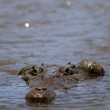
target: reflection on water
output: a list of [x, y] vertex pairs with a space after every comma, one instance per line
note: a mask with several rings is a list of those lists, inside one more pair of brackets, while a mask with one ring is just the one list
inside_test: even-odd
[[[110, 89], [109, 84], [110, 80], [110, 76], [108, 75], [100, 79], [82, 82], [75, 87], [70, 90], [66, 93], [58, 95], [55, 101], [50, 104], [42, 105], [36, 105], [25, 102], [25, 95], [29, 89], [25, 84], [18, 76], [9, 74], [16, 74], [19, 69], [28, 64], [39, 64], [43, 63], [48, 64], [65, 64], [68, 62], [76, 63], [84, 59], [93, 59], [102, 64], [104, 67], [107, 73], [109, 73], [110, 59], [109, 60], [110, 52], [110, 24], [109, 20], [110, 16], [110, 0], [94, 0], [90, 1], [86, 0], [69, 0], [71, 1], [63, 0], [38, 0], [40, 1], [32, 0], [34, 1], [26, 0], [28, 1], [22, 0], [17, 1], [13, 0], [2, 0], [0, 3], [0, 93], [0, 109], [5, 110], [13, 110], [26, 109], [33, 110], [37, 108], [39, 110], [48, 109], [65, 109], [72, 110], [73, 108], [77, 110], [94, 110], [92, 109], [103, 110], [103, 109], [110, 110]], [[27, 29], [25, 23], [29, 23], [28, 27]]]

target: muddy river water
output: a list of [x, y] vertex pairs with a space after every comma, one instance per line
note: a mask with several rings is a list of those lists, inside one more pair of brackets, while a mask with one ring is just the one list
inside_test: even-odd
[[[110, 110], [110, 48], [110, 0], [69, 0], [71, 1], [63, 0], [0, 0], [0, 110], [57, 110], [55, 109], [62, 110]], [[93, 59], [103, 65], [106, 71], [107, 75], [101, 78], [94, 80], [89, 80], [79, 83], [74, 87], [67, 92], [62, 93], [58, 93], [56, 99], [52, 103], [48, 104], [33, 104], [27, 103], [25, 99], [25, 95], [29, 90], [28, 86], [16, 74], [19, 69], [28, 64], [42, 64], [40, 63], [49, 64], [65, 64], [69, 62], [76, 63], [84, 59]], [[26, 23], [30, 23], [28, 24], [26, 28]]]

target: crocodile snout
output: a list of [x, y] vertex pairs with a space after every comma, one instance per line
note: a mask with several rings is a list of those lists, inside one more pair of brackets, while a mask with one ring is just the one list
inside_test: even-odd
[[44, 102], [50, 102], [55, 98], [55, 94], [54, 91], [47, 89], [49, 88], [43, 87], [37, 87], [27, 93], [26, 96], [26, 98], [28, 101], [41, 103]]

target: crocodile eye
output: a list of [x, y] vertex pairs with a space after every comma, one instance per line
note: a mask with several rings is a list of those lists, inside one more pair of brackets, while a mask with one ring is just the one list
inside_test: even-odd
[[70, 69], [68, 67], [65, 71], [66, 73], [70, 73]]
[[38, 68], [37, 68], [34, 66], [32, 66], [32, 70], [29, 71], [29, 75], [30, 74], [34, 76], [36, 76], [38, 73]]
[[59, 67], [59, 72], [62, 72], [60, 73], [64, 72], [62, 66], [60, 69]]
[[39, 73], [43, 72], [43, 68], [40, 67], [39, 69]]
[[37, 72], [37, 70], [35, 66], [32, 66], [33, 72]]
[[73, 69], [77, 67], [74, 65], [69, 66]]
[[43, 72], [43, 68], [41, 67], [37, 67], [33, 66], [32, 68], [34, 73], [39, 73]]

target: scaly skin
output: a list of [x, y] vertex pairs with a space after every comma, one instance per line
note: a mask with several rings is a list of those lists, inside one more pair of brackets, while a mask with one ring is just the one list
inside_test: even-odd
[[47, 102], [52, 101], [55, 97], [56, 96], [54, 90], [62, 90], [66, 89], [65, 90], [69, 88], [69, 86], [73, 86], [76, 82], [77, 83], [78, 80], [74, 78], [69, 75], [68, 76], [64, 77], [66, 76], [58, 77], [60, 76], [49, 76], [45, 77], [43, 81], [35, 86], [35, 88], [34, 88], [26, 94], [26, 97], [27, 101], [36, 102], [42, 102], [40, 103], [44, 102]]
[[83, 80], [87, 79], [96, 78], [102, 76], [106, 75], [105, 74], [105, 71], [103, 67], [95, 61], [93, 60], [84, 60], [75, 65], [76, 67], [72, 69], [70, 65], [71, 70], [71, 74], [73, 74], [73, 78], [74, 77], [78, 79], [83, 79]]
[[102, 66], [95, 61], [91, 60], [84, 60], [75, 65], [70, 63], [65, 66], [57, 65], [46, 65], [36, 66], [38, 65], [31, 66], [27, 66], [21, 69], [19, 73], [19, 75], [21, 75], [23, 80], [25, 80], [27, 84], [33, 89], [26, 94], [26, 99], [31, 101], [40, 102], [45, 102], [52, 101], [55, 97], [56, 96], [54, 91], [57, 90], [61, 90], [65, 89], [65, 90], [72, 86], [78, 82], [78, 80], [84, 80], [94, 78], [98, 78], [96, 77], [102, 76], [106, 73], [105, 72]]

